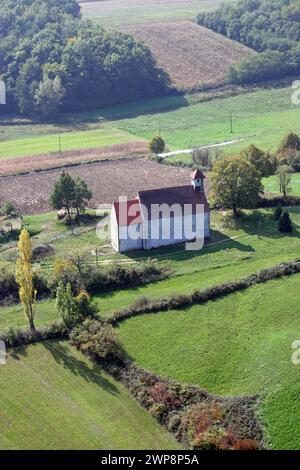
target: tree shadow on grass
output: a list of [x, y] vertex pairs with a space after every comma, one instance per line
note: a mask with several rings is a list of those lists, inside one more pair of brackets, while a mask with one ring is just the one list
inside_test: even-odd
[[28, 355], [27, 351], [28, 347], [28, 345], [23, 345], [25, 346], [21, 346], [11, 349], [10, 348], [7, 352], [7, 355], [15, 360], [21, 360], [22, 357], [26, 357]]
[[[274, 212], [275, 208], [272, 208], [267, 211], [255, 210], [248, 214], [242, 213], [241, 216], [235, 218], [231, 215], [224, 218], [223, 225], [226, 228], [232, 230], [242, 230], [249, 235], [258, 235], [263, 238], [277, 239], [287, 235], [278, 231], [278, 221], [274, 217]], [[295, 208], [294, 212], [292, 207], [287, 210], [289, 210], [293, 224], [293, 232], [287, 236], [299, 238], [300, 234], [300, 227], [293, 219], [293, 212], [297, 213], [300, 211]]]
[[62, 365], [63, 367], [67, 369], [75, 375], [84, 378], [88, 382], [94, 383], [98, 385], [103, 389], [108, 392], [114, 395], [119, 395], [119, 392], [116, 386], [109, 380], [102, 375], [102, 371], [100, 367], [92, 362], [90, 362], [90, 367], [83, 361], [71, 354], [69, 348], [61, 342], [53, 341], [46, 341], [42, 343], [45, 348], [49, 351], [57, 363]]
[[234, 249], [245, 252], [253, 252], [255, 251], [251, 245], [245, 244], [231, 238], [219, 231], [215, 230], [211, 230], [210, 238], [206, 240], [202, 249], [188, 250], [185, 249], [185, 244], [180, 244], [167, 247], [154, 249], [145, 251], [129, 252], [127, 254], [127, 258], [136, 260], [147, 257], [159, 260], [174, 261], [184, 261], [212, 253], [216, 253], [225, 249]]
[[119, 391], [112, 381], [103, 376], [103, 372], [100, 366], [90, 361], [90, 366], [88, 366], [86, 362], [79, 359], [74, 355], [71, 354], [69, 349], [63, 342], [53, 341], [45, 341], [31, 345], [25, 345], [8, 351], [8, 356], [13, 358], [15, 360], [20, 360], [28, 355], [28, 346], [34, 347], [38, 344], [44, 346], [46, 350], [50, 353], [57, 363], [61, 365], [66, 369], [67, 369], [73, 374], [81, 377], [88, 382], [93, 383], [99, 386], [104, 390], [114, 395], [119, 395]]

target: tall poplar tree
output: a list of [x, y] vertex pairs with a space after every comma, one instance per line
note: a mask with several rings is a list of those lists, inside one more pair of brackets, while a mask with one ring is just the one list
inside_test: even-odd
[[32, 246], [30, 236], [26, 229], [22, 229], [18, 242], [19, 256], [16, 265], [16, 281], [19, 286], [19, 296], [24, 308], [24, 312], [29, 322], [30, 329], [35, 331], [34, 319], [36, 311], [36, 299], [37, 291], [33, 287], [33, 273], [31, 264], [32, 254]]

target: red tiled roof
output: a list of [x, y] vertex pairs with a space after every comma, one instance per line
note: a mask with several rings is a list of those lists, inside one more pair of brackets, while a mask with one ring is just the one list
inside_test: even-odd
[[183, 209], [185, 205], [191, 205], [193, 213], [197, 212], [197, 205], [204, 205], [204, 212], [209, 212], [209, 206], [204, 192], [195, 190], [191, 184], [186, 186], [172, 187], [141, 191], [138, 192], [139, 199], [141, 204], [147, 209], [149, 219], [151, 216], [151, 205], [154, 204], [163, 205], [161, 204], [166, 204], [170, 207], [174, 204], [179, 204]]
[[206, 178], [204, 174], [198, 169], [197, 169], [191, 174], [191, 178], [195, 180], [196, 179], [204, 179]]
[[113, 205], [115, 210], [117, 220], [117, 224], [123, 226], [129, 226], [132, 222], [136, 223], [136, 224], [140, 222], [140, 204], [138, 199], [133, 199], [122, 202], [124, 201], [119, 202], [115, 202]]

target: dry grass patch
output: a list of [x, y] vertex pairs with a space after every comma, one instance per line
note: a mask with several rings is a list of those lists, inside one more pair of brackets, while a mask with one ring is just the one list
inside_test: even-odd
[[147, 153], [148, 150], [146, 141], [139, 141], [129, 143], [104, 147], [87, 149], [74, 151], [74, 150], [62, 152], [54, 152], [32, 156], [11, 158], [6, 160], [0, 160], [0, 175], [14, 174], [35, 171], [41, 169], [50, 169], [70, 165], [96, 161], [109, 160], [116, 160], [122, 158], [125, 156], [143, 155]]

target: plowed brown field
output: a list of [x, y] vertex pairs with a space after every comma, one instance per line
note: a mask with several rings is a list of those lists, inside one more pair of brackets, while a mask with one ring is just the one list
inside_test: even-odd
[[[84, 178], [93, 190], [93, 198], [90, 202], [90, 207], [96, 207], [100, 204], [109, 204], [118, 199], [119, 196], [135, 197], [138, 190], [189, 184], [190, 179], [188, 170], [177, 167], [165, 166], [149, 160], [128, 158], [116, 161], [105, 161], [81, 165], [66, 169], [70, 174]], [[54, 185], [61, 173], [61, 169], [47, 170], [41, 172], [15, 176], [0, 176], [0, 206], [9, 201], [13, 203], [15, 209], [23, 214], [32, 214], [50, 211], [49, 198]]]

